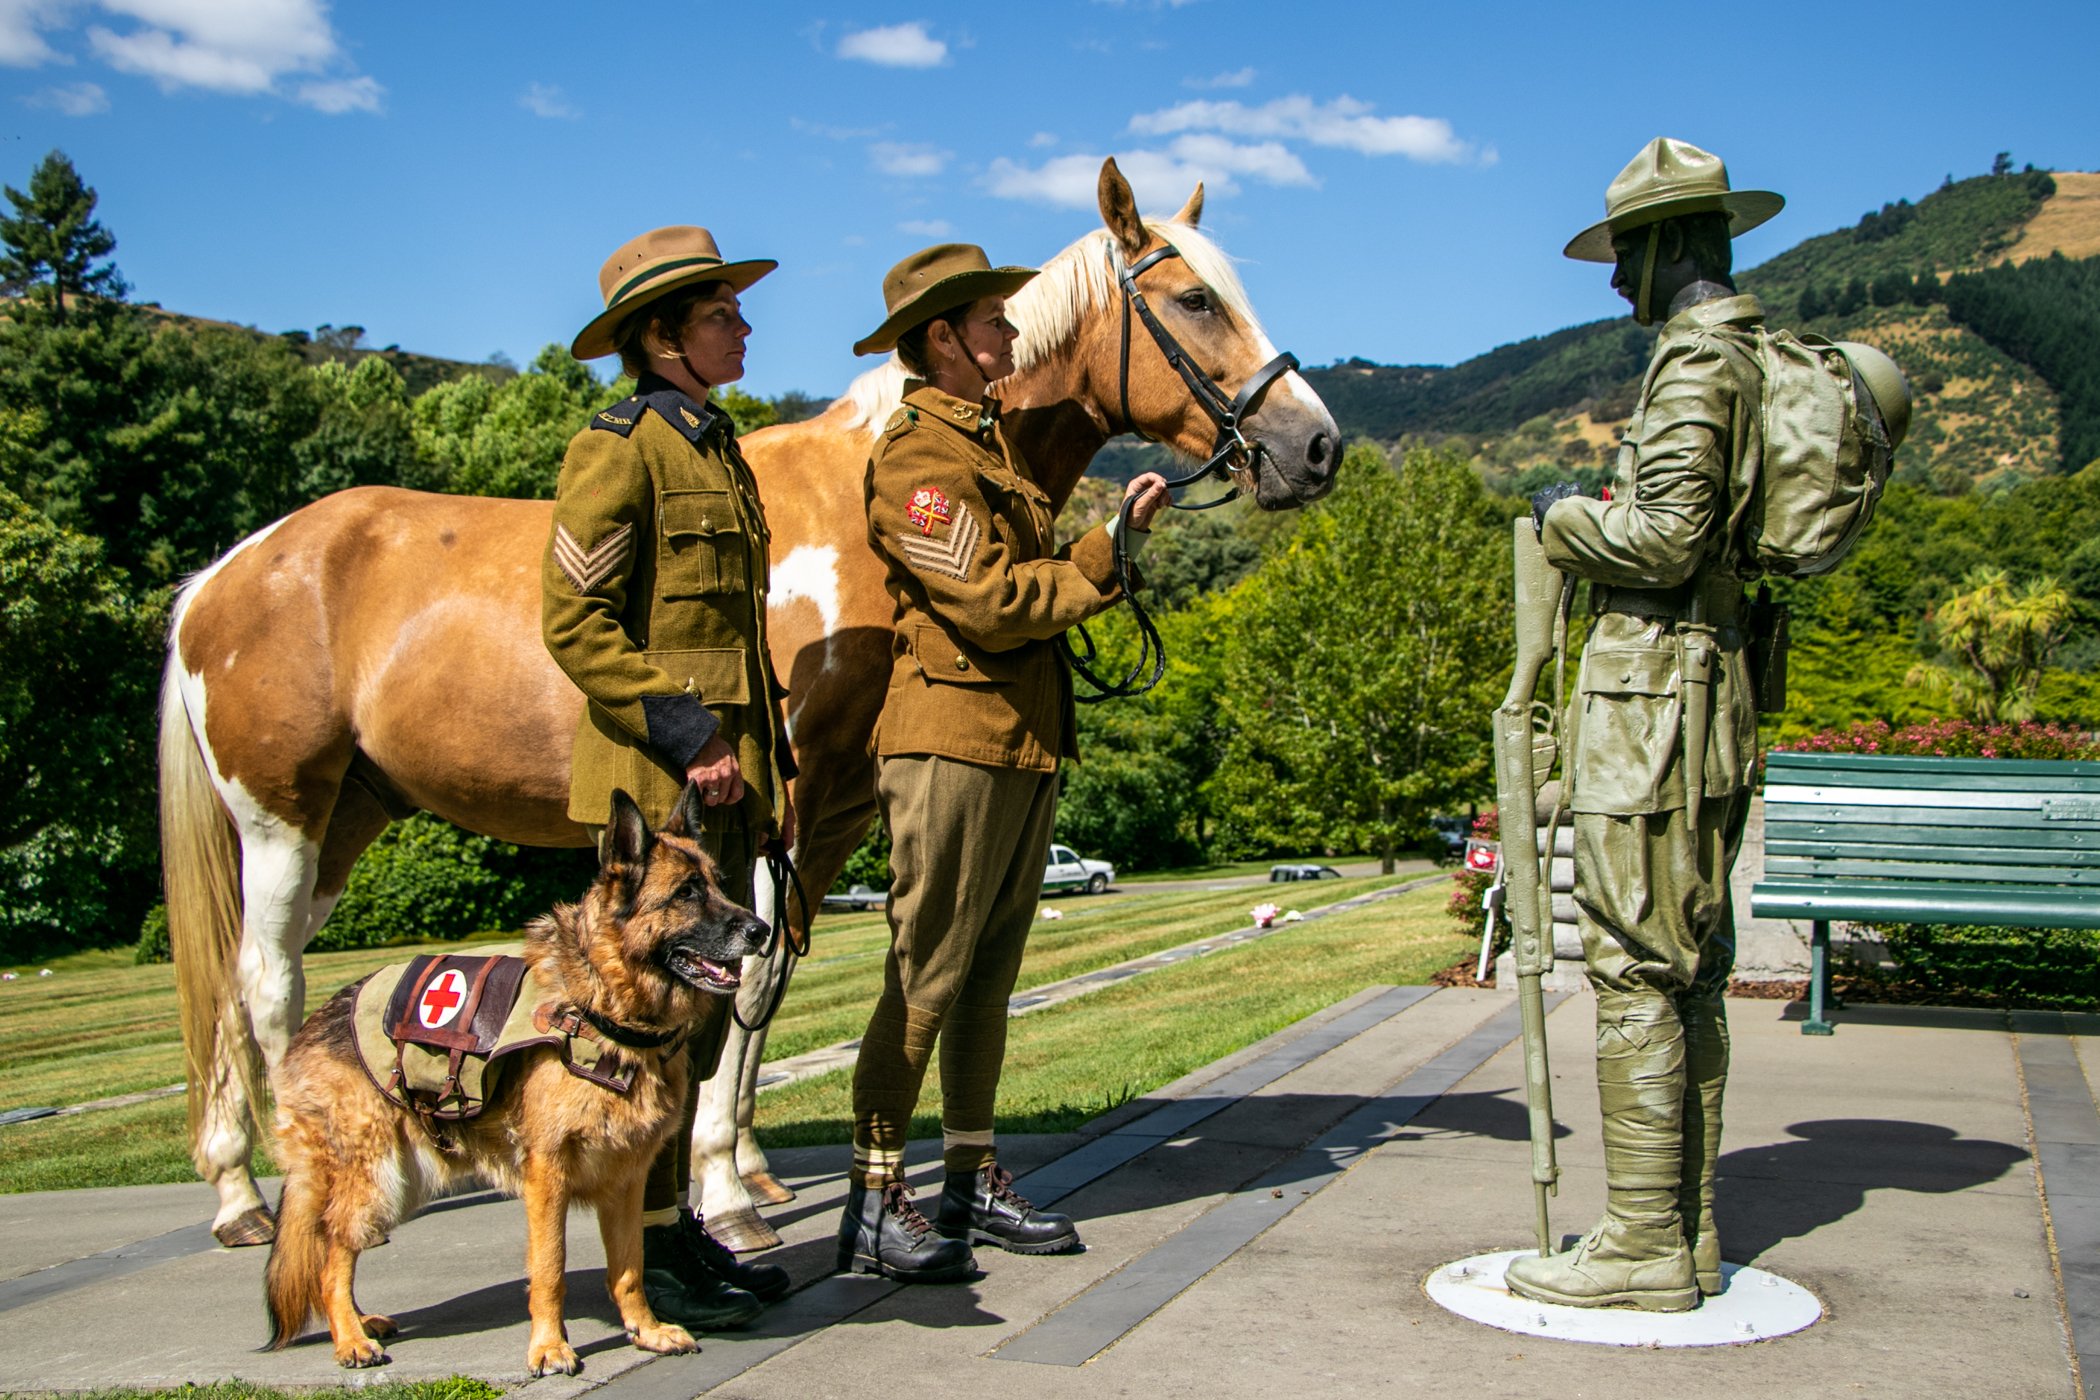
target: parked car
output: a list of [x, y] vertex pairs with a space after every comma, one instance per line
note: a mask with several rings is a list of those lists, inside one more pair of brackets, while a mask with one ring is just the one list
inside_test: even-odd
[[822, 899], [823, 908], [842, 911], [861, 911], [885, 907], [887, 892], [874, 889], [864, 884], [855, 884], [845, 893], [828, 893]]
[[1291, 882], [1305, 880], [1340, 878], [1340, 871], [1330, 866], [1314, 863], [1284, 863], [1272, 865], [1269, 875], [1270, 882]]
[[1092, 895], [1106, 892], [1115, 879], [1115, 870], [1109, 862], [1080, 857], [1068, 847], [1054, 844], [1048, 852], [1042, 886], [1045, 892], [1060, 889], [1083, 889]]
[[1430, 821], [1438, 846], [1438, 854], [1442, 859], [1455, 860], [1464, 854], [1470, 834], [1472, 823], [1468, 818], [1455, 816], [1433, 816]]

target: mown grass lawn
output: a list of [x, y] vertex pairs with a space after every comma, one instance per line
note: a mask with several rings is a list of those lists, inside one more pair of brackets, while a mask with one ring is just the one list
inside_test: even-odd
[[[1440, 885], [1138, 978], [1015, 1021], [1001, 1101], [1001, 1119], [1017, 1132], [1074, 1127], [1114, 1102], [1177, 1077], [1373, 982], [1418, 982], [1459, 955], [1467, 940], [1451, 932]], [[55, 976], [0, 985], [0, 1107], [63, 1106], [180, 1083], [183, 1067], [171, 968], [130, 966], [127, 953], [82, 954], [53, 964]], [[1245, 926], [1251, 906], [1266, 899], [1300, 909], [1329, 904], [1394, 881], [1372, 877], [1303, 886], [1070, 897], [1045, 901], [1065, 917], [1036, 924], [1020, 983], [1024, 989]], [[192, 1180], [180, 1094], [123, 1107], [0, 1127], [0, 1192]], [[768, 1046], [778, 1059], [858, 1036], [880, 984], [888, 931], [881, 914], [820, 918], [813, 955], [801, 966]], [[759, 1127], [763, 1140], [779, 1144], [845, 1141], [847, 1075], [840, 1073], [770, 1091], [760, 1098]], [[374, 969], [426, 949], [397, 947], [313, 955], [306, 961], [309, 1007]], [[930, 1083], [919, 1130], [937, 1132], [938, 1087]], [[261, 1151], [257, 1171], [273, 1170]]]
[[[357, 1400], [494, 1400], [503, 1393], [499, 1387], [468, 1377], [453, 1377], [445, 1380], [420, 1382], [372, 1382], [333, 1390], [285, 1390], [234, 1380], [155, 1390], [117, 1388], [76, 1393], [70, 1400], [311, 1400], [326, 1394], [356, 1395]], [[0, 1391], [0, 1400], [17, 1400], [17, 1393]]]

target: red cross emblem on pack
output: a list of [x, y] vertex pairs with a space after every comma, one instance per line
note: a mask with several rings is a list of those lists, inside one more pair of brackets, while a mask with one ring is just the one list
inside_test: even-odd
[[933, 487], [920, 487], [913, 493], [908, 510], [909, 521], [921, 529], [922, 534], [930, 535], [936, 525], [945, 525], [951, 520], [952, 510], [950, 503], [942, 492]]
[[434, 978], [419, 999], [417, 1009], [419, 1022], [425, 1029], [440, 1029], [456, 1018], [466, 999], [467, 987], [462, 973], [456, 969], [447, 969]]

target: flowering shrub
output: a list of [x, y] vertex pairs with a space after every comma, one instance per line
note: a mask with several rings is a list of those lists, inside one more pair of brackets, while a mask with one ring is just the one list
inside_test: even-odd
[[[1483, 897], [1493, 882], [1492, 872], [1470, 870], [1462, 863], [1454, 873], [1454, 887], [1446, 908], [1465, 934], [1477, 937], [1485, 917]], [[1474, 820], [1470, 835], [1475, 840], [1494, 841], [1499, 840], [1499, 819], [1496, 809], [1490, 808]]]
[[2100, 760], [2100, 737], [2052, 723], [1979, 723], [1962, 720], [1936, 720], [1897, 728], [1878, 720], [1817, 734], [1777, 746], [1785, 751], [1996, 758]]

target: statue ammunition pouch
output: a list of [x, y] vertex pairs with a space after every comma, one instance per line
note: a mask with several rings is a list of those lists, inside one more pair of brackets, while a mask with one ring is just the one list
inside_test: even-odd
[[432, 1118], [457, 1120], [478, 1116], [498, 1087], [505, 1059], [535, 1046], [559, 1046], [568, 1072], [620, 1094], [633, 1085], [637, 1066], [606, 1041], [578, 1010], [537, 982], [524, 959], [510, 956], [427, 955], [374, 972], [358, 989], [354, 1016], [360, 1060], [373, 1083], [394, 1103]]
[[1745, 638], [1758, 714], [1778, 714], [1785, 709], [1787, 690], [1787, 657], [1790, 644], [1789, 627], [1790, 612], [1786, 604], [1773, 601], [1768, 587], [1760, 585], [1756, 597], [1744, 610]]

